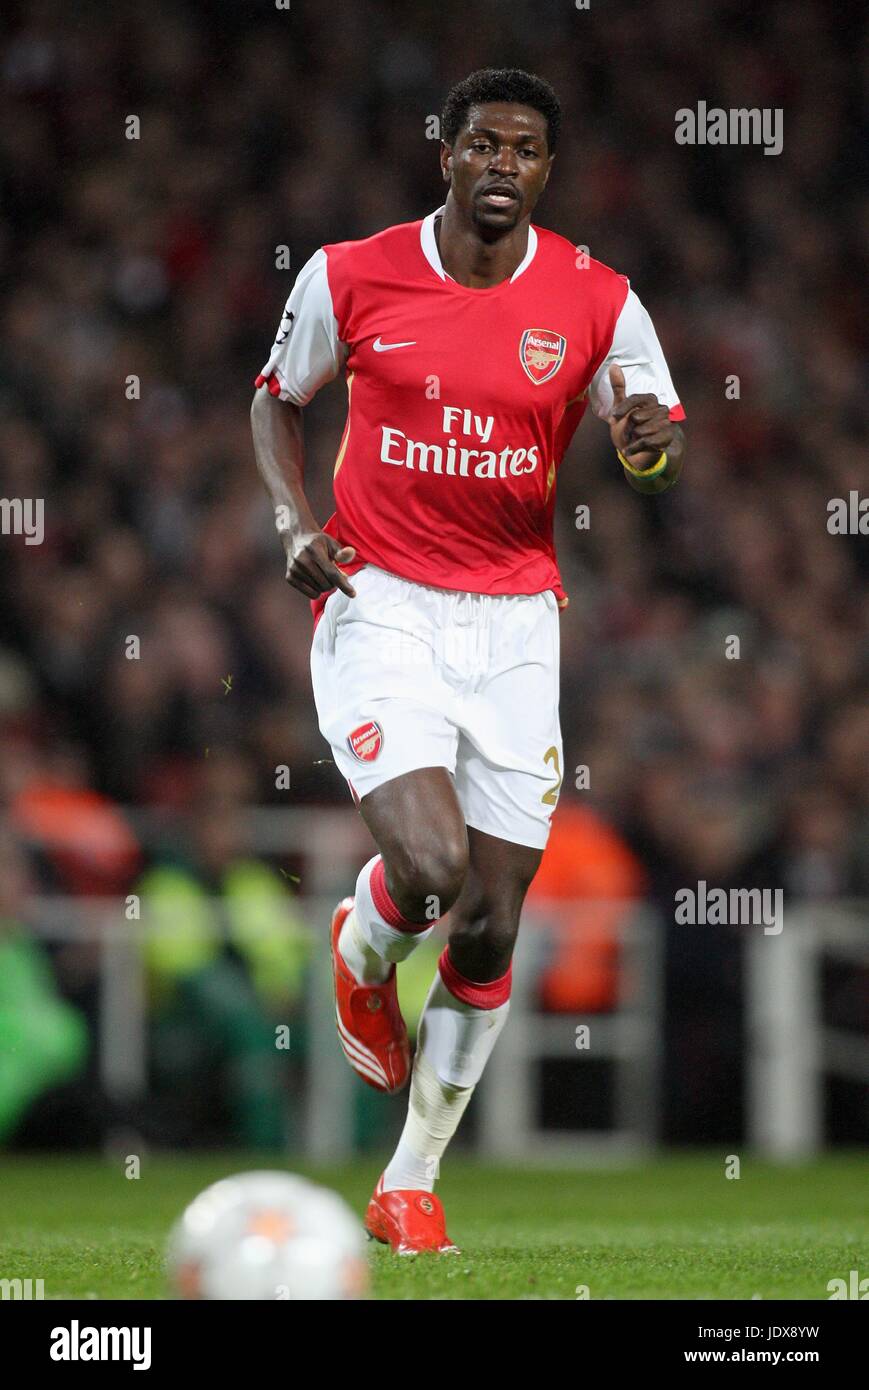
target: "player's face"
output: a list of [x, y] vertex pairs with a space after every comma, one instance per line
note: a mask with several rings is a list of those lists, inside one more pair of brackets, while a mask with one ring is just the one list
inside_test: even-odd
[[548, 153], [546, 119], [541, 113], [530, 107], [514, 103], [486, 103], [469, 107], [467, 123], [451, 147], [442, 145], [441, 161], [444, 178], [449, 182], [453, 198], [479, 229], [504, 232], [512, 230], [523, 217], [529, 217], [548, 179], [553, 156]]

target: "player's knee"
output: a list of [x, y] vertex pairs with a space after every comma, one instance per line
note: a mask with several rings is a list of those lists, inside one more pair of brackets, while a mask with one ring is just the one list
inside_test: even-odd
[[500, 978], [509, 969], [520, 925], [518, 913], [496, 910], [475, 912], [454, 923], [449, 938], [450, 955], [456, 967], [469, 979], [483, 981]]
[[456, 835], [421, 842], [405, 844], [393, 863], [388, 864], [388, 878], [392, 881], [397, 905], [407, 916], [421, 920], [427, 915], [432, 921], [442, 916], [451, 908], [461, 891], [468, 868], [468, 849], [466, 836]]

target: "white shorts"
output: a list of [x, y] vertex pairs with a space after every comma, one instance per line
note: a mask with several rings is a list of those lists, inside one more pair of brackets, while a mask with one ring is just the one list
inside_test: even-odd
[[415, 769], [442, 765], [452, 774], [467, 825], [513, 843], [544, 849], [562, 780], [562, 747], [559, 720], [559, 616], [554, 593], [492, 596], [441, 589], [411, 582], [369, 564], [352, 576], [355, 599], [335, 590], [328, 598], [314, 635], [311, 654], [312, 681], [320, 728], [357, 802], [376, 787]]

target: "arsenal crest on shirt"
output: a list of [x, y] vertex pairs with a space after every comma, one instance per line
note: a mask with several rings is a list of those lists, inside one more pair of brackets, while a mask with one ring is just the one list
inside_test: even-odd
[[519, 353], [521, 364], [527, 375], [534, 384], [543, 384], [554, 376], [563, 362], [566, 349], [566, 339], [561, 335], [548, 330], [534, 328], [525, 330], [520, 340]]
[[382, 729], [376, 721], [368, 721], [355, 729], [349, 734], [347, 740], [350, 750], [358, 760], [369, 762], [374, 760], [378, 755], [381, 749], [383, 741]]

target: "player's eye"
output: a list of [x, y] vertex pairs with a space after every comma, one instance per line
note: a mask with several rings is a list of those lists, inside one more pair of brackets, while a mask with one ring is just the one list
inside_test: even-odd
[[487, 142], [478, 141], [472, 145], [472, 149], [478, 152], [485, 152], [493, 147]]

